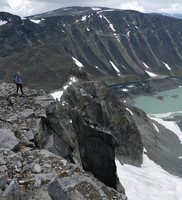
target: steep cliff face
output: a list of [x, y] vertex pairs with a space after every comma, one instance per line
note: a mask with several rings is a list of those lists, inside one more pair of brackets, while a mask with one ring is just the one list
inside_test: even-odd
[[[116, 10], [105, 8], [93, 8], [72, 7], [65, 9], [61, 9], [51, 12], [22, 19], [16, 16], [13, 16], [7, 13], [0, 13], [0, 18], [4, 23], [0, 28], [0, 68], [3, 79], [9, 79], [10, 73], [18, 69], [23, 72], [28, 84], [35, 86], [40, 85], [48, 89], [57, 88], [65, 82], [68, 77], [69, 71], [72, 68], [77, 67], [78, 63], [77, 61], [81, 62], [88, 72], [102, 78], [109, 83], [117, 82], [126, 77], [133, 79], [148, 78], [154, 74], [161, 75], [168, 75], [177, 73], [181, 73], [182, 55], [181, 57], [182, 47], [182, 20], [174, 18], [151, 14], [144, 14], [133, 11], [128, 11]], [[48, 81], [40, 81], [39, 78], [42, 74], [42, 80]]]
[[43, 141], [39, 140], [43, 147], [62, 156], [73, 162], [77, 163], [82, 166], [84, 170], [91, 172], [96, 177], [110, 187], [117, 189], [119, 188], [116, 172], [115, 157], [122, 163], [132, 164], [138, 166], [142, 163], [142, 156], [143, 148], [140, 134], [130, 113], [125, 107], [107, 88], [102, 82], [98, 81], [88, 80], [85, 73], [79, 70], [78, 71], [78, 76], [83, 78], [78, 80], [73, 84], [68, 87], [61, 98], [61, 101], [49, 106], [47, 110], [47, 140]]

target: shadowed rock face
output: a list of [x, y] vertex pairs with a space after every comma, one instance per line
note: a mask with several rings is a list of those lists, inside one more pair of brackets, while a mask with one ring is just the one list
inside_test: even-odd
[[[115, 161], [115, 156], [123, 163], [133, 164], [139, 166], [142, 162], [142, 155], [143, 149], [140, 134], [135, 124], [131, 115], [113, 94], [110, 93], [107, 88], [102, 82], [98, 81], [81, 80], [69, 86], [62, 96], [61, 101], [55, 105], [51, 105], [47, 110], [47, 116], [48, 120], [47, 127], [49, 136], [53, 137], [53, 143], [49, 150], [57, 151], [63, 156], [70, 159], [72, 161], [80, 163], [86, 171], [90, 171], [96, 177], [107, 185], [116, 189], [117, 187], [117, 181]], [[49, 143], [47, 142], [44, 147]]]
[[[137, 80], [141, 78], [149, 78], [147, 71], [160, 75], [169, 75], [177, 73], [181, 73], [182, 55], [181, 57], [182, 45], [182, 22], [181, 20], [160, 15], [143, 14], [138, 12], [132, 11], [110, 10], [102, 7], [100, 11], [87, 8], [75, 7], [77, 8], [69, 8], [67, 11], [63, 9], [40, 15], [33, 16], [25, 19], [6, 13], [0, 13], [0, 19], [8, 22], [4, 25], [0, 26], [0, 71], [3, 79], [9, 81], [12, 76], [17, 70], [22, 72], [24, 76], [26, 84], [35, 87], [39, 86], [48, 90], [57, 88], [64, 84], [68, 78], [70, 69], [77, 67], [71, 57], [74, 57], [81, 62], [88, 72], [103, 79], [108, 83], [113, 83], [123, 80], [123, 77], [129, 77], [130, 79]], [[36, 23], [30, 19], [40, 20]], [[118, 68], [120, 76], [113, 64]]]

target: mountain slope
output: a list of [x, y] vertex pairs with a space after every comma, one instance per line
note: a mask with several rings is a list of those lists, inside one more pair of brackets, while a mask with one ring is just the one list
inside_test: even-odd
[[[21, 19], [21, 18], [6, 13], [0, 13], [0, 18], [5, 24], [0, 26], [0, 69], [3, 79], [10, 80], [10, 75], [18, 70], [22, 71], [25, 77], [26, 83], [31, 86], [39, 86], [49, 89], [56, 89], [61, 86], [68, 78], [69, 72], [72, 68], [78, 67], [75, 62], [75, 58], [84, 66], [89, 73], [104, 80], [108, 83], [112, 83], [119, 82], [128, 78], [136, 80], [158, 75], [168, 75], [181, 73], [182, 55], [182, 22], [181, 20], [154, 14], [144, 14], [134, 11], [128, 11], [116, 10], [105, 8], [97, 8], [71, 7]], [[42, 74], [43, 81], [39, 78]]]

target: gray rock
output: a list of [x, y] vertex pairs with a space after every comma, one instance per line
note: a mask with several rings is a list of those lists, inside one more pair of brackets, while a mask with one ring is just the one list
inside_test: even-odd
[[6, 165], [1, 165], [0, 168], [0, 173], [4, 173], [9, 170], [8, 169], [6, 166]]
[[27, 198], [25, 199], [28, 200], [53, 200], [49, 195], [47, 189], [45, 188], [39, 188], [39, 189], [35, 191], [32, 195], [33, 195], [33, 197]]
[[50, 183], [54, 181], [57, 176], [58, 176], [57, 173], [53, 172], [46, 174], [37, 174], [35, 177], [35, 181], [34, 186], [36, 187], [41, 186], [41, 185], [44, 181], [44, 183], [47, 182], [45, 183]]
[[59, 179], [49, 185], [48, 190], [48, 192], [50, 196], [53, 200], [69, 200], [69, 197], [67, 189], [63, 184], [61, 180], [62, 179]]
[[12, 131], [11, 133], [11, 130], [7, 129], [0, 129], [0, 139], [1, 137], [0, 144], [0, 149], [15, 150], [18, 148], [19, 144], [19, 142]]
[[36, 173], [40, 173], [42, 169], [40, 165], [38, 164], [33, 164], [32, 168], [32, 172]]
[[24, 134], [26, 138], [30, 141], [33, 141], [34, 139], [34, 132], [31, 130], [24, 133]]
[[5, 189], [5, 187], [7, 183], [7, 176], [3, 174], [0, 174], [0, 189]]
[[78, 176], [76, 177], [67, 177], [60, 179], [58, 179], [52, 183], [48, 186], [48, 190], [49, 194], [53, 200], [63, 199], [66, 200], [72, 200], [76, 199], [80, 200], [91, 199], [104, 200], [108, 200], [115, 199], [120, 200], [124, 199], [124, 195], [118, 193], [112, 189], [107, 187], [101, 183], [97, 182], [96, 182], [90, 177], [82, 176]]
[[19, 189], [19, 185], [17, 179], [13, 179], [10, 183], [8, 187], [7, 187], [3, 193], [3, 194], [2, 196], [7, 198], [9, 200], [20, 200], [21, 198], [20, 192]]
[[6, 164], [6, 160], [5, 162], [4, 157], [3, 153], [4, 152], [0, 153], [0, 165], [2, 165]]
[[18, 119], [25, 119], [32, 116], [34, 113], [35, 112], [31, 109], [25, 109], [25, 110], [19, 113], [18, 115]]

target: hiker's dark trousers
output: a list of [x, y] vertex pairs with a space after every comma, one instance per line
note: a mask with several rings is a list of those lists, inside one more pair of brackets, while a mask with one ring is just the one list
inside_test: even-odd
[[23, 88], [22, 84], [18, 84], [16, 83], [17, 90], [16, 91], [18, 94], [19, 88], [20, 88], [22, 95], [23, 93]]

